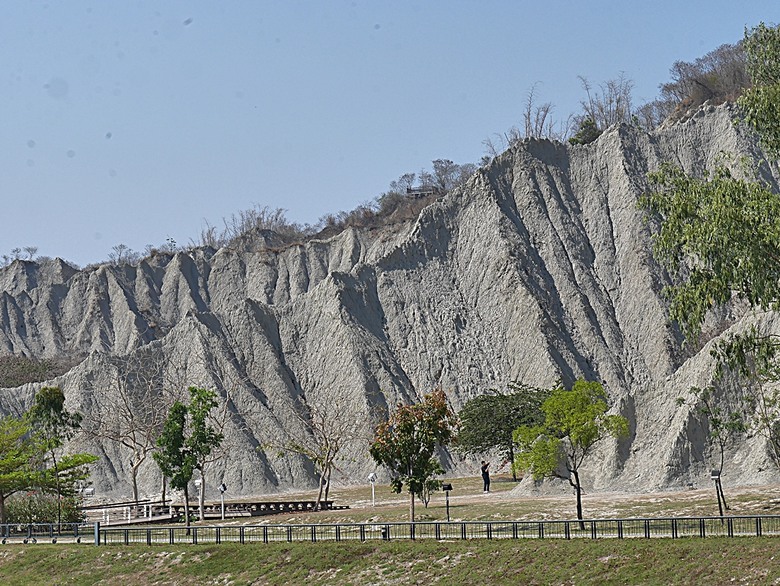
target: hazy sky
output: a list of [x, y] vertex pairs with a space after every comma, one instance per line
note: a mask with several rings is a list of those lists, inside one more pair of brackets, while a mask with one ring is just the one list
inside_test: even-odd
[[635, 102], [652, 100], [675, 60], [692, 61], [720, 45], [741, 40], [746, 26], [780, 22], [780, 4], [775, 0], [648, 1], [460, 0], [415, 1], [171, 0], [8, 0], [0, 3], [0, 188], [2, 192], [1, 255], [16, 247], [37, 246], [39, 255], [58, 256], [81, 265], [106, 259], [113, 246], [122, 243], [138, 251], [171, 238], [183, 245], [198, 239], [204, 220], [220, 227], [223, 218], [254, 205], [285, 208], [291, 220], [314, 223], [325, 213], [347, 210], [382, 193], [402, 173], [428, 168], [432, 159], [448, 158], [458, 163], [477, 162], [484, 153], [483, 139], [521, 122], [523, 104], [535, 83], [538, 102], [553, 102], [557, 120], [577, 111], [583, 94], [578, 75], [596, 84], [624, 73], [635, 82]]

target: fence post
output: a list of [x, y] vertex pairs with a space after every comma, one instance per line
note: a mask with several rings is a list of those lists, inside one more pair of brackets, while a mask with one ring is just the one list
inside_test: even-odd
[[566, 540], [570, 540], [571, 539], [570, 530], [570, 524], [567, 520], [564, 524], [564, 535]]
[[488, 522], [487, 524], [486, 522], [486, 536], [488, 540], [492, 539], [492, 523]]
[[672, 531], [672, 537], [673, 539], [677, 538], [678, 535], [677, 530], [677, 519], [672, 518], [672, 528], [671, 526]]
[[467, 536], [466, 527], [466, 523], [461, 523], [461, 538], [462, 540], [466, 540]]
[[596, 521], [591, 521], [591, 537], [592, 539], [596, 539], [597, 537]]
[[705, 537], [705, 522], [703, 518], [699, 518], [699, 529], [700, 537], [703, 538]]
[[756, 535], [760, 537], [761, 535], [762, 537], [762, 528], [761, 517], [756, 517]]
[[98, 521], [94, 523], [94, 544], [97, 546], [101, 545], [100, 544], [100, 522]]
[[645, 538], [649, 539], [650, 537], [650, 523], [648, 519], [645, 519], [644, 524], [644, 528]]
[[727, 520], [727, 531], [728, 537], [734, 537], [733, 520], [730, 516]]
[[538, 525], [538, 537], [541, 539], [545, 538], [544, 537], [544, 526], [543, 522], [539, 522]]
[[623, 540], [623, 521], [618, 519], [617, 524], [618, 538]]

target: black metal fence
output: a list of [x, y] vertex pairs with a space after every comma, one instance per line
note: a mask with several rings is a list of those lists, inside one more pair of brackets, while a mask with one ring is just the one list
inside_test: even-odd
[[41, 524], [10, 524], [0, 525], [0, 543], [5, 544], [11, 542], [36, 543], [40, 541], [54, 543], [60, 541], [74, 543], [97, 543], [98, 539], [96, 531], [97, 526], [92, 523]]
[[447, 540], [486, 539], [530, 539], [669, 538], [690, 538], [780, 535], [780, 516], [697, 517], [640, 519], [613, 519], [574, 521], [569, 520], [553, 521], [426, 522], [406, 523], [359, 523], [219, 526], [165, 527], [101, 527], [97, 524], [94, 532], [96, 544], [216, 544], [225, 542], [248, 543], [396, 540], [421, 540], [426, 539]]

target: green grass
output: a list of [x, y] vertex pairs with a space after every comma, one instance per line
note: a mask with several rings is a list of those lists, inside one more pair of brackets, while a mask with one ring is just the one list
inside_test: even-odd
[[[443, 585], [476, 584], [780, 584], [780, 539], [769, 537], [724, 538], [560, 540], [393, 541], [244, 544], [153, 546], [106, 546], [58, 544], [11, 544], [0, 547], [0, 586], [36, 584], [218, 584], [222, 585], [355, 584], [432, 584]], [[570, 494], [532, 498], [510, 492], [516, 485], [507, 476], [494, 479], [491, 495], [482, 495], [480, 478], [452, 479], [451, 512], [453, 520], [555, 519], [574, 518], [574, 497]], [[592, 518], [717, 515], [714, 489], [707, 488], [648, 494], [585, 494], [585, 517]], [[225, 524], [367, 522], [408, 520], [408, 499], [392, 493], [386, 486], [376, 485], [377, 507], [371, 506], [371, 487], [336, 487], [330, 495], [337, 504], [349, 504], [351, 509], [236, 519]], [[780, 486], [726, 489], [732, 514], [780, 514]], [[444, 495], [436, 495], [428, 508], [417, 506], [418, 520], [445, 519]]]
[[339, 543], [195, 546], [107, 547], [61, 545], [7, 546], [0, 550], [0, 581], [3, 585], [52, 584], [90, 585], [95, 584], [281, 584], [441, 584], [776, 584], [780, 579], [780, 542], [770, 538], [739, 538], [731, 539], [646, 540], [563, 540]]

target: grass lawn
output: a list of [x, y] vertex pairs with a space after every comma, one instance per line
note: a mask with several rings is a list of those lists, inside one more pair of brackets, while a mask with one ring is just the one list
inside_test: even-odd
[[[345, 542], [198, 545], [194, 546], [106, 546], [58, 544], [10, 544], [0, 547], [0, 585], [57, 584], [301, 584], [398, 584], [780, 584], [780, 539], [769, 537], [731, 538], [561, 540], [514, 540]], [[522, 496], [510, 491], [517, 485], [505, 476], [493, 479], [491, 495], [482, 495], [480, 478], [452, 479], [454, 489], [449, 499], [452, 520], [567, 519], [574, 518], [574, 496], [570, 494], [539, 497]], [[584, 498], [585, 518], [617, 518], [652, 516], [717, 515], [714, 488], [647, 494], [587, 494]], [[371, 487], [334, 487], [330, 497], [338, 504], [349, 505], [350, 509], [227, 520], [224, 524], [408, 521], [408, 498], [392, 493], [385, 485], [376, 485], [376, 506], [372, 506]], [[780, 514], [780, 486], [726, 489], [732, 514]], [[427, 509], [418, 503], [418, 521], [446, 519], [444, 495], [436, 494]]]

